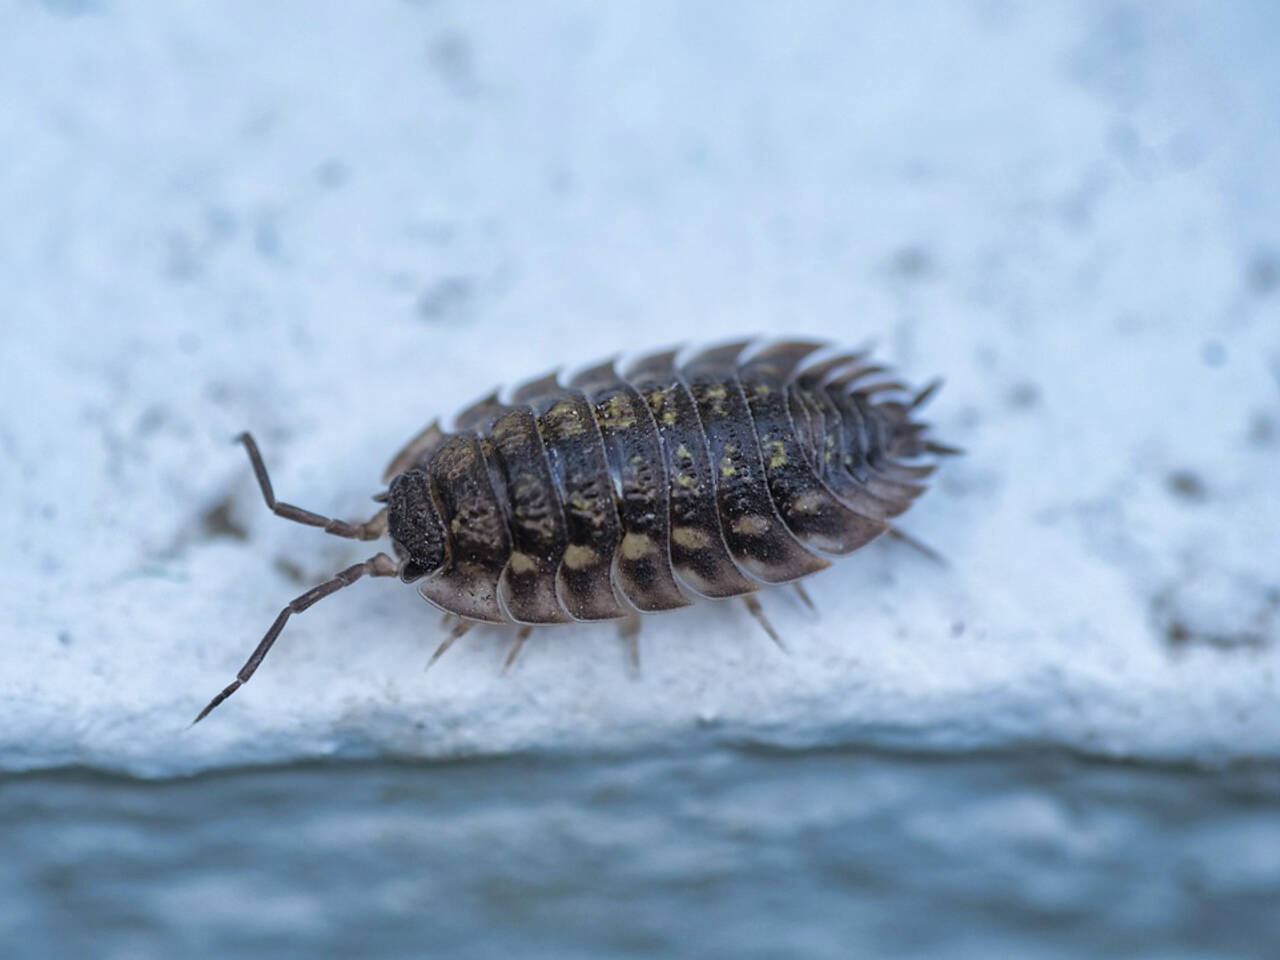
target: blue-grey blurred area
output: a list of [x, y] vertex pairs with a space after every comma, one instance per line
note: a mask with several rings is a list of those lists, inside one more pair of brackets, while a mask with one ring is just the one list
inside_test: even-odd
[[164, 958], [177, 956], [328, 957], [738, 957], [747, 958], [950, 957], [1272, 957], [1279, 939], [1280, 770], [1269, 768], [1219, 772], [1089, 763], [1051, 752], [938, 757], [843, 751], [775, 751], [741, 747], [611, 756], [535, 757], [435, 763], [320, 765], [224, 773], [158, 784], [74, 773], [0, 780], [0, 841], [8, 863], [0, 882], [0, 925], [8, 957]]
[[[340, 957], [1137, 958], [1280, 958], [1280, 56], [1280, 4], [1271, 0], [886, 0], [811, 2], [323, 0], [0, 0], [0, 958]], [[900, 524], [946, 562], [897, 541], [876, 542], [808, 580], [813, 612], [787, 590], [760, 591], [785, 655], [736, 602], [645, 618], [635, 672], [611, 624], [538, 631], [504, 676], [510, 633], [477, 628], [425, 672], [442, 632], [439, 614], [399, 582], [364, 580], [292, 620], [252, 681], [194, 729], [190, 718], [233, 677], [282, 604], [370, 551], [269, 515], [234, 434], [255, 432], [281, 498], [355, 523], [369, 516], [385, 462], [408, 437], [502, 384], [665, 346], [758, 336], [871, 346], [910, 382], [947, 381], [922, 415], [966, 456], [950, 458]]]

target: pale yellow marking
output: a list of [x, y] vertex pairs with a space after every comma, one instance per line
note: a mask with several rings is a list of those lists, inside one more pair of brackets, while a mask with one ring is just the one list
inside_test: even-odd
[[785, 444], [781, 441], [774, 441], [769, 445], [772, 452], [768, 463], [769, 469], [777, 469], [786, 465], [789, 460], [785, 451]]
[[591, 547], [575, 544], [570, 544], [565, 551], [563, 561], [570, 570], [581, 570], [595, 565], [599, 559], [598, 553]]
[[631, 410], [630, 404], [625, 396], [618, 394], [610, 398], [598, 407], [596, 413], [597, 421], [602, 428], [608, 428], [614, 430], [622, 430], [632, 428], [637, 421]]
[[490, 436], [493, 441], [500, 443], [515, 431], [520, 418], [517, 414], [509, 414], [498, 419], [493, 425], [490, 431]]
[[720, 400], [727, 397], [727, 388], [723, 385], [708, 386], [704, 393], [704, 397], [714, 400]]
[[704, 531], [691, 527], [682, 526], [672, 529], [672, 540], [681, 547], [692, 550], [705, 549], [710, 543], [710, 539]]
[[677, 458], [688, 460], [692, 460], [692, 455], [688, 448], [685, 444], [681, 443], [677, 448], [675, 452]]
[[825, 498], [822, 494], [816, 491], [809, 491], [798, 496], [793, 502], [790, 508], [792, 512], [803, 514], [817, 513], [823, 506]]
[[678, 486], [687, 489], [694, 489], [696, 485], [695, 478], [687, 473], [681, 472], [676, 474], [675, 479]]
[[654, 552], [654, 545], [652, 539], [647, 535], [628, 532], [623, 538], [621, 544], [622, 555], [629, 560], [635, 560]]
[[726, 444], [725, 449], [725, 454], [720, 463], [720, 473], [725, 478], [732, 478], [736, 473], [736, 467], [734, 463], [733, 458], [736, 453], [736, 446], [732, 444]]
[[752, 515], [739, 518], [732, 523], [731, 528], [736, 534], [744, 536], [759, 536], [767, 532], [770, 527], [769, 521], [763, 517]]
[[675, 410], [665, 410], [662, 414], [661, 419], [664, 425], [671, 426], [676, 424], [678, 418]]
[[517, 574], [525, 574], [533, 571], [537, 569], [537, 564], [534, 558], [522, 552], [513, 552], [510, 557], [510, 569]]
[[580, 492], [575, 491], [568, 499], [568, 506], [572, 507], [577, 513], [584, 514], [593, 515], [597, 512], [596, 509], [597, 501], [584, 495]]
[[571, 400], [564, 400], [553, 406], [548, 412], [547, 417], [554, 425], [560, 434], [565, 437], [570, 437], [582, 434], [586, 428], [580, 415], [581, 411]]

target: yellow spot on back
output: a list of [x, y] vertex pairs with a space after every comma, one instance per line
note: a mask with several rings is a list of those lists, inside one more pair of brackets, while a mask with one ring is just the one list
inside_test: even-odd
[[585, 496], [580, 492], [576, 491], [568, 497], [567, 503], [577, 514], [593, 515], [597, 513], [597, 502], [592, 498]]
[[826, 498], [820, 492], [811, 490], [798, 496], [791, 504], [791, 511], [796, 513], [807, 514], [817, 513], [822, 507]]
[[680, 472], [675, 475], [675, 480], [677, 485], [685, 489], [694, 489], [696, 485], [694, 477], [684, 472]]
[[580, 570], [594, 565], [599, 559], [597, 552], [591, 547], [575, 544], [571, 544], [566, 548], [563, 559], [564, 564], [571, 570]]
[[736, 534], [744, 536], [760, 536], [769, 530], [770, 524], [768, 520], [763, 517], [753, 515], [749, 515], [737, 519], [732, 523], [731, 528]]
[[498, 419], [493, 425], [490, 431], [490, 436], [494, 442], [500, 443], [514, 432], [519, 422], [519, 417], [515, 414], [509, 414]]
[[647, 535], [628, 532], [622, 539], [621, 546], [622, 555], [629, 560], [636, 560], [654, 551], [654, 545], [652, 539]]
[[771, 454], [768, 465], [771, 469], [777, 469], [786, 465], [788, 460], [785, 450], [785, 444], [781, 441], [775, 441], [770, 444]]
[[681, 443], [676, 449], [675, 454], [677, 458], [685, 460], [692, 460], [692, 455], [688, 448], [685, 444]]
[[572, 400], [562, 400], [553, 406], [544, 417], [548, 424], [553, 427], [558, 434], [563, 437], [572, 437], [582, 434], [586, 428], [581, 416], [581, 411]]
[[527, 574], [537, 569], [537, 564], [534, 558], [522, 552], [513, 552], [510, 557], [509, 565], [512, 571], [517, 574]]
[[685, 526], [679, 526], [672, 529], [672, 541], [682, 547], [692, 550], [705, 549], [710, 543], [710, 539], [706, 532], [697, 528]]
[[597, 407], [596, 412], [597, 421], [601, 427], [616, 430], [623, 430], [635, 426], [636, 418], [632, 410], [628, 399], [623, 394], [616, 394]]

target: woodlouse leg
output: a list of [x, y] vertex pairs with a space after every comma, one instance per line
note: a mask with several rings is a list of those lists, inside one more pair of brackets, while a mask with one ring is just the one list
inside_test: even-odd
[[900, 542], [914, 549], [944, 568], [948, 566], [947, 560], [938, 551], [908, 534], [896, 527], [890, 526], [887, 531], [887, 536]]
[[501, 668], [500, 673], [506, 674], [520, 653], [526, 641], [532, 632], [533, 628], [532, 625], [522, 625], [517, 633], [515, 640], [504, 661]]
[[364, 576], [381, 577], [396, 576], [398, 568], [396, 562], [384, 553], [380, 553], [363, 562], [344, 569], [332, 578], [312, 588], [290, 602], [280, 613], [249, 658], [237, 674], [237, 678], [209, 702], [193, 721], [193, 725], [199, 722], [251, 678], [280, 633], [291, 615], [302, 612], [319, 600], [355, 582]]
[[632, 611], [628, 616], [618, 622], [618, 633], [627, 645], [629, 663], [633, 672], [638, 674], [640, 670], [639, 636], [642, 624], [641, 615]]
[[425, 669], [430, 669], [450, 648], [456, 641], [472, 629], [475, 625], [475, 621], [467, 620], [460, 620], [453, 627], [449, 634], [440, 644], [432, 655]]
[[944, 381], [940, 377], [932, 380], [921, 389], [912, 399], [908, 406], [908, 410], [913, 411], [917, 410], [926, 405], [943, 385]]
[[276, 500], [267, 470], [255, 441], [247, 431], [237, 437], [247, 450], [256, 478], [267, 505], [276, 515], [306, 525], [323, 528], [325, 532], [345, 538], [364, 540], [374, 540], [384, 535], [387, 529], [387, 509], [382, 509], [370, 520], [364, 523], [356, 524], [323, 516], [288, 503]]
[[765, 615], [758, 599], [752, 595], [745, 595], [742, 599], [747, 609], [783, 653], [790, 653], [774, 628]]
[[791, 584], [802, 602], [810, 611], [816, 614], [817, 612], [816, 606], [810, 596], [801, 583], [797, 582]]

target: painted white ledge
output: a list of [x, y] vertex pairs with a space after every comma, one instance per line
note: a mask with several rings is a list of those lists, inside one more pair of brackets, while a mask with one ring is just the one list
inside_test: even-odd
[[[1280, 289], [1277, 241], [1274, 18], [1264, 10], [1175, 4], [1117, 15], [1072, 4], [990, 8], [814, 5], [806, 18], [763, 8], [541, 6], [487, 17], [471, 5], [243, 4], [192, 10], [116, 2], [74, 18], [23, 5], [0, 40], [0, 89], [13, 92], [0, 125], [4, 376], [0, 377], [0, 501], [7, 511], [0, 567], [0, 769], [79, 764], [155, 775], [330, 755], [440, 756], [522, 749], [624, 748], [706, 735], [787, 743], [892, 744], [944, 750], [1027, 743], [1105, 755], [1215, 763], [1280, 756]], [[941, 438], [968, 448], [904, 522], [951, 560], [944, 570], [896, 544], [875, 545], [812, 581], [819, 619], [782, 593], [764, 600], [793, 653], [783, 658], [740, 609], [707, 607], [646, 622], [642, 676], [633, 678], [610, 628], [572, 628], [536, 638], [509, 677], [497, 675], [508, 637], [477, 632], [424, 675], [439, 621], [410, 590], [388, 581], [363, 582], [294, 619], [253, 682], [194, 730], [188, 720], [230, 678], [284, 601], [365, 549], [271, 518], [232, 435], [255, 430], [282, 499], [359, 519], [388, 455], [424, 423], [503, 383], [624, 350], [743, 334], [870, 338], [915, 381], [942, 372], [949, 383], [932, 410]], [[201, 518], [225, 499], [246, 540], [211, 535]]]

